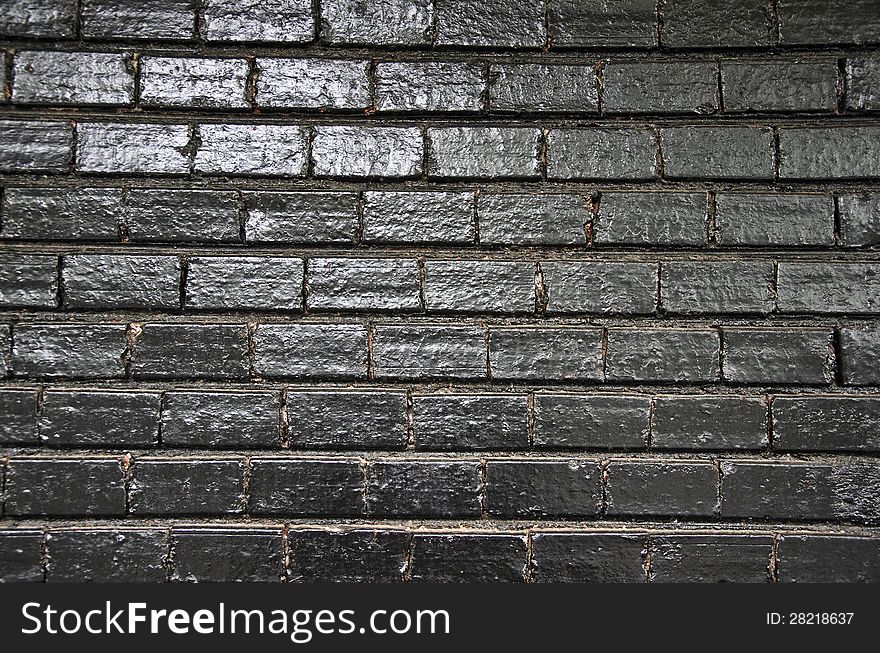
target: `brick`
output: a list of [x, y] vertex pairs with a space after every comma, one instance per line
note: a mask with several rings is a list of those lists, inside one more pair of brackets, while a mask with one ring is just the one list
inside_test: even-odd
[[332, 257], [310, 259], [308, 263], [307, 302], [310, 310], [321, 311], [417, 311], [421, 309], [420, 296], [420, 275], [418, 262], [414, 259], [391, 258], [367, 259]]
[[877, 451], [880, 447], [877, 426], [880, 422], [880, 403], [873, 397], [833, 396], [780, 396], [774, 397], [772, 405], [774, 449], [781, 451]]
[[354, 242], [358, 228], [357, 194], [349, 192], [268, 192], [255, 191], [241, 193], [246, 212], [244, 230], [246, 242], [325, 244], [323, 243], [348, 244]]
[[759, 450], [768, 445], [769, 414], [767, 402], [763, 397], [737, 396], [680, 396], [660, 395], [654, 398], [651, 416], [651, 447], [655, 449], [706, 450]]
[[84, 188], [64, 189], [42, 188], [6, 188], [4, 192], [2, 229], [0, 235], [4, 238], [32, 240], [82, 240], [115, 241], [119, 239], [119, 225], [122, 212], [122, 189]]
[[414, 192], [368, 191], [363, 193], [363, 240], [368, 243], [428, 243], [473, 244], [475, 240], [474, 201], [474, 192]]
[[245, 59], [144, 56], [140, 60], [140, 105], [147, 107], [181, 107], [223, 109], [249, 108], [250, 104], [246, 96], [246, 89], [249, 67]]
[[131, 104], [134, 100], [134, 71], [129, 54], [70, 52], [20, 51], [14, 57], [14, 83], [12, 87], [12, 102], [28, 104], [55, 104], [118, 105]]
[[663, 261], [660, 269], [661, 304], [666, 312], [678, 314], [724, 313], [731, 314], [767, 314], [775, 310], [774, 275], [774, 263], [769, 261], [740, 261], [707, 260], [703, 261]]
[[834, 111], [837, 105], [837, 65], [834, 59], [778, 61], [726, 61], [721, 63], [721, 74], [725, 112], [731, 112]]
[[124, 174], [154, 174], [181, 175], [190, 173], [190, 160], [186, 150], [190, 142], [190, 127], [182, 124], [79, 123], [77, 127], [76, 170], [85, 173]]
[[787, 329], [723, 328], [723, 375], [726, 380], [736, 383], [775, 384], [803, 383], [808, 384], [827, 384], [832, 382], [834, 375], [833, 331], [826, 329]]
[[12, 345], [12, 338], [10, 325], [4, 324], [0, 324], [0, 376], [5, 377], [9, 375], [12, 368], [12, 364], [15, 351]]
[[846, 326], [840, 330], [840, 345], [842, 352], [842, 359], [840, 366], [843, 383], [850, 385], [880, 385], [880, 371], [874, 363], [880, 355], [880, 333], [876, 324], [870, 323], [862, 325]]
[[257, 63], [256, 93], [255, 100], [258, 105], [270, 108], [288, 108], [345, 110], [366, 109], [371, 106], [370, 83], [368, 79], [369, 60], [258, 58]]
[[[845, 247], [873, 246], [880, 244], [880, 193], [868, 193], [864, 193], [841, 195], [837, 197], [840, 220], [840, 230], [841, 244]], [[7, 189], [7, 198], [10, 191]]]
[[290, 554], [290, 582], [399, 582], [403, 580], [403, 570], [406, 564], [408, 544], [407, 534], [403, 531], [359, 529], [332, 530], [291, 528], [288, 534], [288, 543]]
[[314, 175], [318, 177], [416, 177], [422, 172], [423, 140], [419, 127], [320, 126], [315, 128], [312, 149], [312, 157], [314, 161]]
[[880, 126], [849, 126], [827, 127], [787, 127], [779, 129], [779, 178], [784, 179], [848, 179], [871, 178], [880, 176]]
[[774, 153], [773, 134], [769, 128], [732, 126], [715, 127], [711, 126], [690, 126], [686, 127], [665, 127], [660, 130], [660, 136], [664, 176], [671, 179], [705, 178], [710, 179], [774, 179]]
[[166, 582], [166, 562], [168, 555], [167, 530], [158, 528], [81, 528], [77, 529], [52, 529], [47, 536], [48, 563], [46, 578], [48, 582], [98, 582], [130, 583]]
[[482, 583], [505, 582], [523, 582], [527, 559], [526, 550], [526, 537], [521, 535], [491, 534], [418, 534], [413, 537], [411, 564], [411, 577], [414, 582], [477, 582]]
[[682, 113], [709, 114], [719, 110], [719, 94], [717, 82], [717, 65], [711, 62], [633, 63], [612, 60], [602, 70], [602, 101], [603, 111], [610, 114], [631, 113]]
[[834, 242], [834, 209], [831, 196], [822, 194], [765, 194], [721, 193], [715, 197], [715, 240], [721, 246], [753, 246], [757, 247], [796, 246], [831, 246]]
[[494, 517], [595, 517], [598, 513], [601, 496], [600, 470], [595, 460], [542, 460], [536, 461], [491, 459], [486, 466], [486, 510]]
[[254, 359], [254, 368], [257, 374], [270, 378], [300, 377], [341, 379], [346, 378], [365, 378], [367, 369], [367, 329], [359, 324], [298, 324], [284, 325], [263, 324], [258, 326], [253, 335]]
[[716, 493], [718, 480], [716, 464], [709, 462], [656, 461], [612, 461], [606, 469], [606, 513], [611, 516], [629, 515], [634, 516], [710, 517], [716, 514], [718, 509]]
[[446, 127], [442, 128], [429, 128], [427, 132], [428, 146], [428, 174], [432, 177], [477, 178], [515, 178], [532, 179], [540, 177], [541, 166], [539, 159], [541, 132], [537, 129], [521, 127]]
[[447, 395], [419, 396], [412, 397], [412, 431], [416, 449], [445, 450], [504, 450], [525, 449], [529, 448], [528, 403], [526, 395], [472, 395], [451, 394]]
[[643, 563], [646, 535], [611, 533], [538, 533], [532, 534], [532, 574], [535, 582], [569, 583], [574, 582], [621, 582], [644, 583], [646, 579]]
[[55, 308], [57, 304], [58, 280], [58, 257], [21, 254], [0, 254], [0, 306], [7, 308]]
[[762, 583], [771, 582], [770, 562], [773, 537], [761, 535], [729, 535], [713, 534], [709, 535], [684, 534], [680, 535], [664, 535], [652, 539], [651, 578], [653, 582], [704, 583], [732, 582], [751, 583]]
[[288, 425], [288, 437], [292, 448], [305, 449], [403, 449], [407, 438], [407, 401], [405, 392], [372, 390], [364, 391], [336, 390], [320, 391], [299, 391], [287, 390], [285, 402]]
[[662, 21], [661, 41], [664, 46], [674, 48], [743, 47], [765, 47], [773, 45], [773, 22], [768, 5], [762, 0], [734, 0], [727, 2], [696, 0], [668, 0], [661, 9]]
[[551, 0], [548, 4], [548, 34], [552, 48], [649, 48], [657, 45], [656, 4], [653, 0], [610, 0], [598, 5], [577, 0]]
[[125, 491], [123, 485], [123, 473], [119, 459], [13, 459], [6, 464], [5, 487], [5, 514], [17, 516], [99, 516], [122, 515], [125, 511]]
[[0, 531], [0, 583], [43, 582], [42, 557], [43, 532], [38, 530], [10, 529]]
[[233, 380], [243, 380], [248, 378], [248, 335], [246, 325], [232, 324], [202, 324], [151, 323], [144, 324], [133, 348], [131, 359], [131, 373], [137, 379], [200, 378]]
[[427, 310], [433, 312], [518, 313], [533, 313], [535, 309], [535, 267], [533, 263], [500, 261], [429, 260], [425, 262], [424, 296]]
[[554, 314], [579, 313], [624, 314], [652, 314], [656, 311], [658, 265], [654, 263], [593, 261], [575, 262], [550, 261], [541, 263], [544, 292], [547, 298], [546, 312]]
[[4, 10], [0, 18], [0, 33], [6, 36], [31, 37], [71, 38], [75, 36], [77, 13], [77, 0], [8, 0], [4, 5]]
[[185, 293], [185, 308], [190, 309], [223, 310], [273, 310], [300, 311], [302, 304], [303, 261], [299, 258], [287, 257], [226, 256], [204, 257], [190, 258]]
[[591, 221], [588, 198], [572, 194], [489, 194], [481, 192], [477, 198], [477, 211], [480, 229], [480, 244], [485, 245], [587, 245], [587, 228]]
[[378, 111], [475, 112], [483, 109], [486, 85], [483, 65], [478, 63], [432, 61], [412, 62], [379, 62], [376, 66], [375, 106]]
[[593, 223], [592, 236], [594, 245], [689, 246], [705, 246], [707, 242], [707, 196], [702, 193], [639, 192], [602, 193], [599, 209]]
[[880, 109], [880, 58], [876, 57], [870, 58], [864, 58], [848, 59], [846, 63], [846, 107], [851, 110], [859, 111], [874, 110]]
[[364, 511], [364, 474], [358, 459], [305, 459], [293, 460], [262, 458], [251, 460], [248, 509], [251, 514], [316, 515], [361, 515]]
[[717, 331], [708, 329], [640, 329], [610, 328], [607, 335], [606, 376], [608, 381], [641, 382], [647, 381], [685, 383], [716, 381], [719, 377], [719, 339]]
[[161, 394], [157, 392], [96, 390], [47, 390], [43, 395], [41, 412], [38, 421], [41, 442], [50, 446], [73, 447], [105, 447], [109, 448], [148, 447], [157, 445], [159, 440], [159, 417]]
[[880, 514], [873, 498], [880, 487], [880, 473], [875, 462], [846, 461], [838, 463], [802, 462], [779, 462], [723, 461], [721, 465], [722, 473], [722, 516], [726, 518], [744, 518], [786, 520], [840, 520], [876, 523]]
[[657, 164], [655, 135], [652, 130], [644, 128], [580, 128], [576, 129], [553, 129], [548, 134], [547, 175], [553, 179], [593, 179], [648, 180], [657, 177]]
[[436, 0], [436, 44], [443, 46], [461, 46], [507, 48], [540, 48], [545, 45], [544, 18], [544, 0], [532, 2], [518, 2], [514, 0], [499, 0], [489, 5], [478, 0]]
[[118, 378], [124, 376], [125, 368], [122, 355], [126, 348], [126, 326], [122, 324], [18, 324], [15, 329], [15, 339], [12, 349], [13, 368], [16, 376], [55, 378]]
[[780, 25], [780, 43], [785, 45], [804, 44], [816, 45], [823, 44], [875, 44], [880, 42], [880, 28], [873, 19], [876, 15], [876, 3], [872, 0], [779, 0], [777, 8]]
[[631, 395], [588, 395], [535, 393], [534, 398], [534, 447], [542, 449], [646, 449], [651, 406], [650, 397]]
[[260, 447], [271, 448], [280, 446], [280, 434], [279, 417], [281, 403], [278, 392], [215, 391], [167, 391], [162, 398], [161, 427], [163, 445], [170, 447]]
[[189, 40], [194, 38], [195, 13], [193, 4], [188, 0], [82, 0], [82, 35], [89, 39], [162, 39]]
[[172, 536], [173, 564], [171, 580], [189, 582], [278, 582], [285, 574], [282, 556], [282, 534], [280, 530], [269, 529], [241, 528], [175, 529]]
[[485, 335], [483, 327], [473, 326], [407, 325], [378, 325], [373, 342], [373, 370], [376, 378], [422, 379], [427, 378], [487, 378]]
[[313, 39], [315, 26], [311, 0], [203, 0], [199, 31], [207, 41], [307, 43]]
[[880, 581], [879, 575], [880, 549], [877, 538], [840, 535], [805, 535], [787, 534], [779, 537], [777, 548], [777, 573], [780, 582], [842, 583], [875, 582]]
[[38, 437], [36, 417], [37, 413], [37, 391], [29, 389], [17, 389], [13, 388], [0, 390], [0, 442], [7, 444], [28, 444], [35, 445], [39, 442]]
[[129, 470], [129, 512], [136, 515], [222, 515], [242, 512], [243, 497], [242, 480], [245, 463], [241, 459], [223, 460], [175, 459], [135, 459]]
[[126, 192], [125, 207], [125, 226], [129, 239], [134, 242], [189, 242], [236, 243], [240, 241], [239, 232], [237, 197], [235, 191], [149, 189], [131, 189]]
[[375, 516], [478, 517], [481, 512], [480, 487], [477, 462], [462, 461], [390, 460], [368, 463], [366, 497], [368, 514]]
[[59, 173], [68, 171], [73, 142], [71, 126], [65, 122], [0, 120], [0, 172], [16, 173], [29, 172]]
[[502, 327], [490, 329], [489, 348], [489, 362], [492, 379], [503, 380], [602, 381], [603, 377], [602, 330], [594, 327]]
[[433, 3], [429, 0], [390, 0], [386, 2], [365, 2], [361, 0], [325, 0], [321, 5], [321, 40], [329, 44], [358, 44], [374, 46], [393, 45], [430, 45], [433, 15]]
[[504, 64], [491, 65], [489, 79], [489, 107], [491, 111], [530, 112], [565, 112], [598, 113], [598, 86], [594, 66], [576, 65]]
[[61, 272], [63, 287], [63, 305], [69, 309], [129, 308], [174, 310], [180, 308], [180, 260], [175, 256], [143, 256], [78, 254], [64, 257]]
[[818, 313], [823, 314], [846, 313], [860, 314], [877, 312], [880, 307], [880, 269], [875, 264], [869, 263], [783, 261], [778, 264], [778, 305], [781, 313]]
[[198, 129], [201, 143], [195, 156], [194, 169], [209, 175], [223, 174], [298, 177], [305, 176], [307, 164], [307, 130], [299, 126], [270, 124], [263, 125], [245, 124], [202, 124]]

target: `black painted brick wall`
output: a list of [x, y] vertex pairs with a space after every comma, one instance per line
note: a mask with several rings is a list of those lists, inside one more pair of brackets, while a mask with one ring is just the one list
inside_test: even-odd
[[380, 581], [880, 581], [880, 118], [880, 3], [876, 0], [614, 0], [597, 4], [575, 0], [4, 0], [0, 5], [0, 376], [0, 443], [3, 447], [0, 579], [7, 581], [143, 580]]

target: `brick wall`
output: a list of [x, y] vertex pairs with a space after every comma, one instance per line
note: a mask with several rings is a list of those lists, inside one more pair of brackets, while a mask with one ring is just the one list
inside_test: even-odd
[[4, 580], [280, 580], [741, 581], [880, 580], [880, 161], [880, 2], [876, 0], [495, 0], [2, 0], [0, 86], [0, 444], [3, 448], [0, 576]]

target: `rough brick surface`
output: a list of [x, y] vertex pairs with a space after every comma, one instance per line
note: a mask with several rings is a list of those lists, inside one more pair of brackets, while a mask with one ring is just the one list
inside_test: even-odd
[[49, 557], [46, 581], [51, 582], [164, 582], [166, 578], [166, 562], [169, 552], [167, 530], [158, 528], [131, 528], [105, 529], [59, 529], [50, 531], [46, 539], [46, 546]]
[[258, 74], [255, 99], [259, 105], [272, 108], [339, 109], [366, 109], [370, 104], [369, 81], [367, 77], [368, 62], [355, 60], [259, 58], [258, 63]]
[[27, 104], [80, 104], [121, 105], [133, 103], [134, 98], [134, 71], [130, 56], [123, 54], [43, 52], [37, 51], [22, 51], [17, 54], [15, 60], [12, 101]]
[[802, 383], [807, 384], [826, 384], [831, 382], [834, 368], [833, 333], [827, 329], [746, 329], [724, 328], [723, 333], [723, 373], [725, 379], [735, 383], [776, 384]]
[[612, 192], [602, 194], [598, 213], [593, 224], [593, 241], [595, 245], [684, 246], [704, 246], [707, 242], [707, 197], [700, 193], [620, 193]]
[[419, 289], [419, 265], [415, 259], [362, 259], [340, 258], [316, 258], [309, 261], [307, 286], [309, 308], [316, 311], [414, 311], [420, 309]]
[[248, 107], [246, 88], [249, 64], [243, 59], [191, 58], [177, 57], [144, 57], [140, 63], [140, 103], [145, 106], [220, 108], [236, 109]]
[[489, 514], [502, 517], [589, 517], [598, 514], [601, 495], [599, 482], [600, 476], [599, 468], [595, 461], [544, 460], [540, 461], [516, 460], [493, 460], [487, 464], [486, 476], [487, 494], [486, 504]]
[[474, 208], [474, 194], [469, 192], [419, 192], [369, 191], [364, 193], [363, 218], [363, 240], [372, 243], [432, 243], [467, 244], [473, 243], [475, 239]]
[[834, 241], [834, 208], [832, 198], [827, 195], [813, 194], [771, 194], [721, 193], [715, 197], [715, 240], [719, 245], [741, 247], [780, 246], [830, 246]]
[[880, 403], [880, 31], [875, 0], [4, 0], [0, 12], [0, 475], [0, 581], [277, 582], [748, 582], [877, 581]]
[[555, 111], [593, 113], [598, 112], [598, 89], [594, 68], [589, 66], [543, 65], [501, 65], [492, 66], [490, 70], [489, 106], [492, 111], [533, 112], [550, 112]]
[[72, 145], [72, 131], [69, 124], [61, 122], [49, 122], [0, 120], [0, 172], [35, 172], [56, 173], [69, 170]]
[[122, 193], [120, 189], [90, 188], [67, 189], [25, 188], [6, 188], [3, 201], [3, 221], [0, 234], [4, 238], [30, 240], [80, 240], [113, 241], [118, 239], [122, 213]]
[[311, 41], [314, 34], [315, 21], [310, 0], [203, 0], [200, 18], [200, 33], [209, 41], [301, 43]]
[[588, 129], [555, 129], [548, 135], [548, 177], [559, 179], [576, 179], [645, 180], [654, 178], [657, 173], [656, 144], [653, 130], [641, 128], [592, 128]]
[[[143, 448], [157, 445], [159, 440], [159, 421], [161, 394], [157, 392], [102, 391], [88, 390], [55, 391], [51, 390], [43, 394], [39, 423], [39, 437], [44, 444], [55, 447], [122, 447]], [[126, 415], [125, 419], [120, 419], [120, 415]]]
[[442, 62], [389, 62], [376, 64], [376, 109], [380, 111], [404, 111], [475, 112], [483, 108], [486, 82], [482, 66], [476, 63]]
[[422, 134], [418, 128], [394, 127], [320, 126], [315, 130], [312, 152], [314, 163], [314, 174], [319, 177], [415, 177], [422, 171], [423, 149]]
[[512, 450], [529, 448], [528, 404], [527, 397], [523, 395], [506, 396], [502, 395], [457, 395], [417, 396], [412, 399], [412, 425], [413, 437], [416, 448], [433, 450], [482, 449]]
[[711, 63], [664, 64], [660, 63], [627, 63], [613, 60], [603, 68], [603, 109], [609, 113], [688, 113], [707, 114], [716, 111], [719, 107], [716, 66]]
[[82, 0], [82, 32], [85, 37], [97, 39], [161, 39], [188, 40], [194, 37], [195, 12], [192, 4], [186, 0]]
[[517, 127], [452, 127], [429, 129], [427, 133], [428, 145], [428, 174], [435, 177], [472, 178], [487, 177], [510, 178], [537, 178], [540, 174], [539, 158], [540, 132], [536, 129]]
[[772, 179], [774, 175], [774, 160], [773, 135], [769, 129], [763, 128], [732, 126], [716, 127], [670, 127], [661, 129], [660, 144], [663, 157], [664, 174], [669, 178], [757, 179]]
[[725, 111], [744, 112], [754, 111], [779, 112], [802, 111], [825, 112], [833, 111], [837, 105], [837, 68], [834, 59], [778, 61], [763, 62], [759, 61], [724, 62], [721, 66], [721, 77]]

